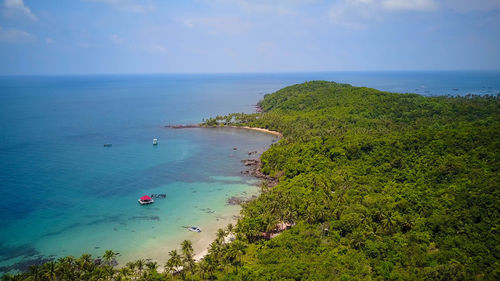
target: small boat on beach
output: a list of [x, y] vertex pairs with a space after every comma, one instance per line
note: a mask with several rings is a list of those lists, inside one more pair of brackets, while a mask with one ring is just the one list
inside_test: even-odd
[[152, 145], [158, 145], [158, 139], [156, 138], [154, 138], [152, 143], [154, 144]]
[[189, 231], [197, 232], [201, 232], [201, 228], [197, 226], [191, 226], [187, 228]]
[[144, 205], [150, 204], [154, 203], [154, 200], [149, 196], [145, 195], [143, 196], [139, 199], [138, 200], [139, 204]]

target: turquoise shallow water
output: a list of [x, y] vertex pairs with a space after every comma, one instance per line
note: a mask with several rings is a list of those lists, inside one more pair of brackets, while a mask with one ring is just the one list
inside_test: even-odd
[[[240, 160], [248, 158], [247, 152], [254, 150], [264, 151], [272, 142], [273, 136], [251, 131], [232, 129], [166, 129], [163, 125], [198, 122], [203, 118], [231, 112], [251, 112], [255, 103], [267, 93], [291, 84], [318, 79], [331, 80], [399, 92], [416, 92], [427, 95], [440, 94], [495, 94], [500, 92], [500, 72], [459, 72], [347, 73], [192, 75], [87, 76], [63, 77], [0, 77], [0, 191], [4, 199], [0, 207], [0, 272], [23, 268], [28, 264], [45, 259], [86, 252], [99, 256], [106, 248], [121, 252], [121, 262], [138, 257], [160, 259], [183, 239], [191, 239], [200, 250], [211, 236], [200, 236], [186, 231], [181, 226], [199, 224], [208, 233], [214, 233], [217, 228], [233, 220], [239, 209], [225, 203], [233, 195], [251, 195], [257, 193], [256, 180], [239, 174], [243, 167]], [[150, 206], [138, 206], [137, 197], [153, 193], [166, 193], [167, 197]], [[152, 137], [159, 137], [160, 143], [156, 148], [151, 145]], [[113, 143], [111, 148], [104, 148], [103, 143]]]

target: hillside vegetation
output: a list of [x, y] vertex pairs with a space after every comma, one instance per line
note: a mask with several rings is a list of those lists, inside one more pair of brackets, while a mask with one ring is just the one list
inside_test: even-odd
[[[248, 114], [233, 114], [206, 120], [207, 125], [221, 124], [259, 127], [282, 132], [284, 137], [261, 156], [262, 172], [279, 179], [279, 184], [272, 188], [263, 183], [261, 197], [245, 205], [235, 229], [220, 230], [206, 257], [196, 265], [192, 260], [192, 250], [184, 244], [182, 254], [172, 251], [164, 274], [156, 273], [157, 264], [150, 265], [153, 269], [137, 270], [137, 265], [131, 264], [129, 269], [116, 270], [109, 264], [97, 271], [106, 280], [166, 280], [175, 279], [198, 280], [500, 280], [500, 106], [498, 97], [425, 97], [414, 94], [398, 94], [324, 81], [314, 81], [288, 87], [266, 96], [260, 103], [264, 113]], [[294, 225], [280, 234], [276, 228], [278, 224]], [[224, 235], [235, 234], [236, 240], [231, 243], [224, 242]], [[32, 278], [30, 272], [16, 278]], [[177, 272], [178, 266], [184, 266], [185, 270]], [[277, 236], [269, 240], [272, 233]]]
[[[256, 280], [268, 279], [311, 280], [362, 280], [379, 279], [402, 280], [468, 280], [473, 279], [500, 280], [500, 111], [498, 97], [425, 97], [414, 94], [394, 94], [366, 88], [321, 81], [316, 81], [288, 87], [266, 96], [260, 104], [264, 114], [234, 116], [247, 125], [281, 131], [285, 137], [262, 155], [262, 171], [280, 178], [280, 183], [246, 206], [237, 228], [242, 237], [250, 243], [238, 276]], [[297, 224], [279, 236], [268, 241], [260, 241], [259, 233], [272, 229], [279, 221]]]

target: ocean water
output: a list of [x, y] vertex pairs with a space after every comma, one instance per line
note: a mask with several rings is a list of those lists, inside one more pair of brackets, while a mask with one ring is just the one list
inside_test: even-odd
[[[28, 264], [68, 255], [78, 256], [84, 252], [99, 256], [106, 248], [120, 252], [119, 262], [140, 258], [152, 258], [164, 263], [167, 252], [184, 239], [192, 239], [198, 250], [206, 247], [216, 229], [234, 220], [240, 208], [225, 203], [230, 196], [250, 196], [258, 193], [257, 180], [240, 174], [244, 167], [240, 161], [249, 157], [248, 151], [265, 151], [276, 137], [258, 132], [234, 129], [167, 129], [164, 125], [200, 122], [204, 118], [231, 112], [252, 112], [255, 104], [263, 95], [292, 84], [321, 79], [397, 92], [414, 92], [426, 95], [496, 94], [500, 92], [500, 71], [484, 72], [352, 72], [265, 74], [161, 75], [51, 76], [28, 76], [0, 77], [0, 194], [4, 197], [0, 209], [0, 273], [25, 268]], [[136, 201], [141, 195], [163, 193], [168, 196], [148, 206], [140, 206]], [[204, 229], [203, 236], [185, 230], [187, 225], [199, 225]], [[152, 146], [153, 137], [159, 138], [159, 146]], [[104, 143], [113, 143], [112, 147], [103, 147]]]

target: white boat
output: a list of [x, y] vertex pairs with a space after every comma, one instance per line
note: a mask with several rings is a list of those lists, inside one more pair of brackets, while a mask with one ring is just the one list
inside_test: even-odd
[[154, 203], [154, 201], [150, 196], [144, 195], [146, 196], [143, 196], [139, 199], [138, 200], [139, 204], [144, 205], [150, 204]]
[[153, 140], [153, 145], [157, 145], [158, 144], [158, 140], [159, 139], [155, 138]]
[[192, 226], [188, 227], [188, 230], [195, 232], [201, 232], [201, 228], [200, 228], [197, 226]]

